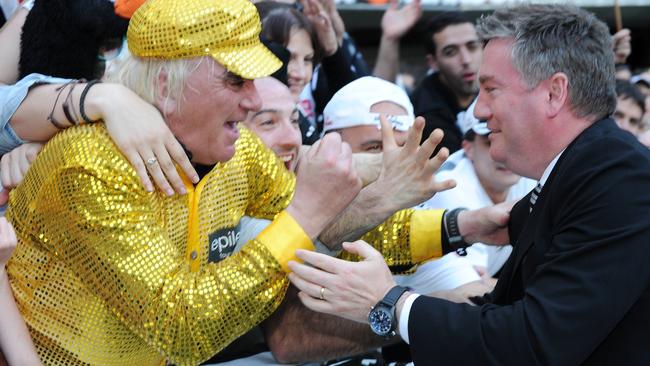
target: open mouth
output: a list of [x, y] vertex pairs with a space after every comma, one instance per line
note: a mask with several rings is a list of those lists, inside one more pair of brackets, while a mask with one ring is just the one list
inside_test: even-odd
[[476, 74], [474, 73], [464, 73], [462, 76], [464, 81], [469, 82], [473, 82], [475, 80], [476, 76]]
[[278, 155], [278, 158], [284, 162], [285, 167], [289, 170], [291, 170], [292, 164], [292, 163], [295, 159], [295, 154], [281, 154], [283, 155]]
[[225, 125], [226, 125], [227, 128], [233, 130], [237, 130], [237, 123], [239, 122], [233, 121], [227, 121]]

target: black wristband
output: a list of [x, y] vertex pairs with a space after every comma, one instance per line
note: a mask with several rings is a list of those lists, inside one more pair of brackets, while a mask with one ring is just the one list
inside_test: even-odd
[[458, 216], [460, 212], [468, 210], [467, 208], [459, 207], [445, 212], [444, 217], [444, 223], [445, 231], [447, 234], [448, 243], [452, 250], [456, 250], [459, 255], [463, 256], [467, 254], [465, 250], [469, 245], [462, 237], [459, 230], [458, 221]]
[[101, 82], [102, 81], [96, 79], [88, 82], [85, 87], [80, 96], [79, 109], [81, 117], [85, 123], [91, 123], [96, 122], [88, 118], [88, 117], [85, 112], [85, 99], [88, 92], [91, 87], [96, 84]]

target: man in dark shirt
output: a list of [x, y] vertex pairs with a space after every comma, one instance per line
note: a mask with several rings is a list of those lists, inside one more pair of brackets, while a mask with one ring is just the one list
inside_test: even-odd
[[460, 148], [462, 137], [461, 131], [456, 124], [457, 113], [466, 109], [473, 100], [478, 92], [478, 70], [482, 55], [482, 48], [475, 30], [473, 23], [460, 12], [443, 12], [430, 20], [427, 33], [427, 62], [431, 70], [436, 71], [427, 76], [416, 89], [413, 93], [412, 98], [416, 116], [423, 116], [426, 121], [423, 137], [427, 137], [437, 127], [444, 131], [445, 136], [438, 148], [443, 146], [448, 148], [452, 153]]

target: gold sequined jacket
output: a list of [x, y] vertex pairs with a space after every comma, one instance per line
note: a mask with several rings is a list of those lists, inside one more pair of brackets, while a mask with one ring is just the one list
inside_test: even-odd
[[[235, 339], [270, 315], [281, 302], [287, 285], [287, 264], [298, 248], [313, 249], [311, 241], [289, 214], [283, 211], [291, 199], [296, 180], [253, 134], [242, 128], [235, 155], [228, 163], [219, 164], [194, 187], [187, 181], [188, 195], [168, 197], [159, 192], [146, 192], [134, 170], [112, 142], [101, 123], [72, 128], [60, 133], [45, 146], [19, 187], [11, 192], [8, 214], [16, 229], [20, 242], [7, 268], [16, 301], [29, 327], [40, 357], [46, 365], [160, 365], [168, 361], [181, 365], [197, 364], [211, 357]], [[408, 209], [367, 236], [385, 252], [389, 263], [400, 264], [414, 263], [440, 254], [439, 211], [415, 213]], [[273, 223], [237, 253], [232, 254], [239, 221], [243, 215], [272, 219]]]

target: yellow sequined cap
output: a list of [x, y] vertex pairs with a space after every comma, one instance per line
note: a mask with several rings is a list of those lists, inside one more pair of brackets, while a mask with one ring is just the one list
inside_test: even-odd
[[258, 13], [254, 5], [247, 0], [149, 0], [135, 12], [130, 22], [127, 35], [129, 50], [134, 56], [167, 59], [188, 58], [204, 56], [211, 56], [230, 71], [246, 79], [253, 79], [270, 75], [280, 67], [281, 63], [261, 42], [259, 38], [261, 27]]

